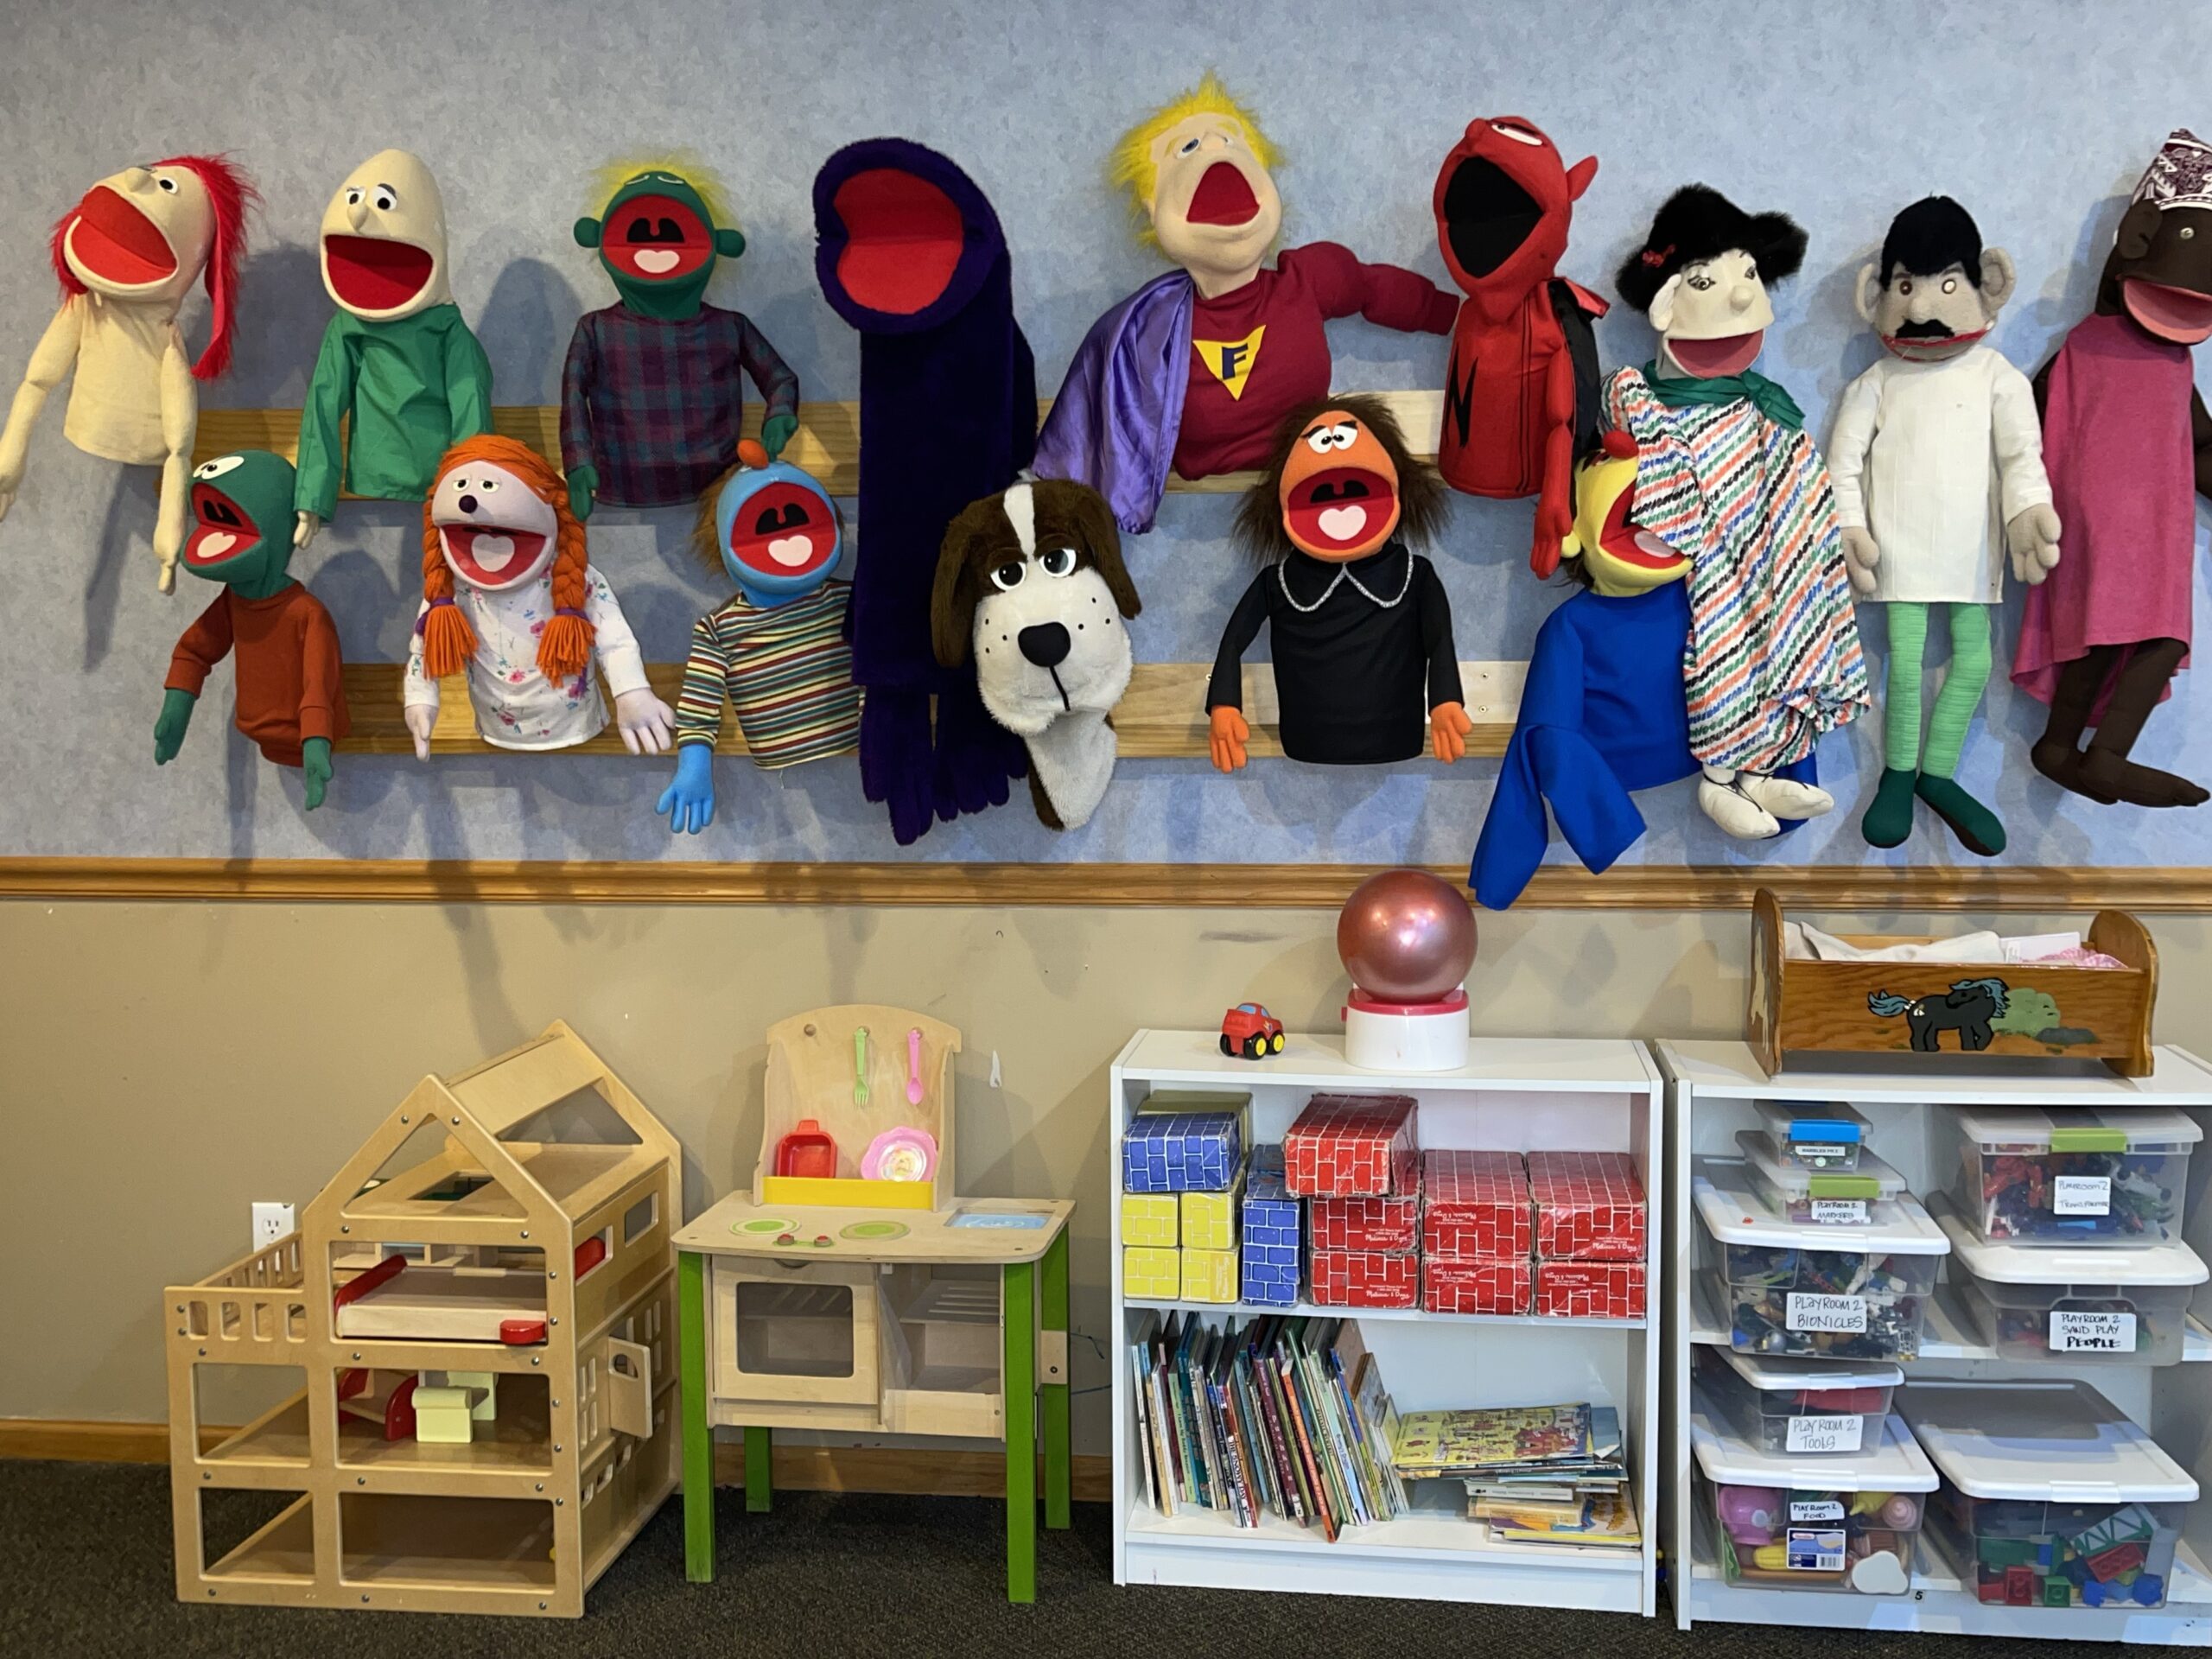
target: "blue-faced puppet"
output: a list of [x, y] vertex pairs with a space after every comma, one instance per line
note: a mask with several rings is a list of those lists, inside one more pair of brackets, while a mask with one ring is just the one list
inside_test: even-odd
[[698, 833], [712, 823], [715, 803], [712, 762], [726, 695], [756, 766], [775, 770], [855, 748], [860, 730], [860, 695], [852, 677], [852, 652], [844, 633], [851, 584], [830, 579], [842, 551], [842, 520], [822, 483], [797, 466], [770, 460], [763, 447], [749, 438], [738, 444], [738, 461], [700, 499], [693, 542], [702, 561], [734, 582], [738, 590], [723, 606], [696, 620], [677, 708], [677, 773], [655, 805], [675, 833]]

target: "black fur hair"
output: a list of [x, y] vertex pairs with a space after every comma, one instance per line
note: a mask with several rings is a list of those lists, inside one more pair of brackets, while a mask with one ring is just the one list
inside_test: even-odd
[[1783, 213], [1747, 213], [1718, 191], [1702, 184], [1692, 184], [1677, 190], [1661, 207], [1641, 248], [1624, 260], [1615, 276], [1616, 290], [1637, 311], [1646, 310], [1666, 282], [1684, 266], [1711, 259], [1734, 248], [1750, 254], [1757, 263], [1762, 280], [1770, 286], [1795, 274], [1802, 265], [1808, 241], [1806, 232]]
[[1886, 286], [1899, 269], [1910, 276], [1936, 276], [1956, 264], [1970, 283], [1979, 289], [1981, 280], [1982, 241], [1975, 221], [1964, 207], [1948, 196], [1930, 195], [1910, 205], [1897, 214], [1885, 238], [1880, 258], [1880, 282]]
[[1301, 435], [1319, 415], [1333, 410], [1350, 414], [1376, 436], [1396, 469], [1400, 520], [1391, 537], [1418, 551], [1432, 543], [1450, 512], [1450, 493], [1433, 465], [1415, 457], [1388, 404], [1373, 394], [1350, 393], [1311, 401], [1293, 412], [1279, 427], [1260, 480], [1243, 493], [1235, 519], [1235, 536], [1245, 550], [1262, 565], [1280, 562], [1297, 550], [1283, 524], [1280, 487], [1284, 467]]

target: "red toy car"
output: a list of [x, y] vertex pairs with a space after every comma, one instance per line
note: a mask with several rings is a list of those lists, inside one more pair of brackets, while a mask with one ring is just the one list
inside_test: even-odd
[[1237, 1005], [1225, 1013], [1221, 1029], [1220, 1045], [1223, 1054], [1257, 1060], [1282, 1052], [1285, 1045], [1284, 1026], [1262, 1005], [1248, 1001]]

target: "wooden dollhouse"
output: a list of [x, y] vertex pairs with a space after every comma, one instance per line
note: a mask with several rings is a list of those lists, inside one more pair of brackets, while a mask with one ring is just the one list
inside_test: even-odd
[[[680, 1211], [680, 1151], [676, 1140], [568, 1027], [556, 1022], [535, 1040], [450, 1079], [425, 1077], [305, 1209], [298, 1232], [203, 1280], [164, 1293], [177, 1592], [188, 1601], [581, 1617], [588, 1591], [673, 1489], [677, 1471], [672, 1226]], [[302, 1383], [285, 1402], [211, 1444], [199, 1411], [204, 1367], [291, 1367]], [[273, 1518], [212, 1561], [207, 1550], [202, 1495], [220, 1488], [257, 1488], [282, 1503]]]
[[748, 1509], [769, 1506], [770, 1430], [779, 1427], [1002, 1440], [1006, 1445], [1009, 1599], [1033, 1600], [1039, 1395], [1047, 1525], [1066, 1527], [1069, 1516], [1066, 1201], [963, 1200], [955, 1195], [953, 1081], [960, 1032], [918, 1013], [876, 1004], [816, 1009], [770, 1027], [761, 1150], [751, 1190], [723, 1198], [680, 1232], [687, 1569], [696, 1581], [713, 1574], [713, 1428], [743, 1428]]

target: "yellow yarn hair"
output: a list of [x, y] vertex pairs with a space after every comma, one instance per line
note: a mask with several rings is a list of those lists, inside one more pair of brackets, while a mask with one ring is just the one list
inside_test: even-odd
[[671, 151], [617, 158], [596, 168], [592, 177], [593, 195], [586, 208], [588, 216], [600, 217], [617, 190], [644, 173], [655, 172], [675, 175], [701, 196], [716, 228], [739, 228], [724, 188], [716, 174], [690, 151]]
[[1150, 226], [1149, 207], [1157, 182], [1157, 167], [1152, 155], [1153, 146], [1170, 130], [1194, 115], [1227, 116], [1240, 126], [1247, 143], [1262, 166], [1272, 172], [1281, 161], [1281, 153], [1267, 137], [1252, 114], [1230, 94], [1212, 69], [1206, 70], [1197, 86], [1181, 93], [1126, 131], [1118, 141], [1109, 160], [1108, 175], [1111, 187], [1129, 191], [1132, 209], [1145, 242], [1156, 241]]

